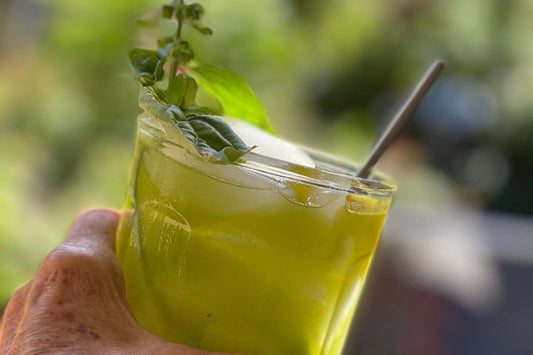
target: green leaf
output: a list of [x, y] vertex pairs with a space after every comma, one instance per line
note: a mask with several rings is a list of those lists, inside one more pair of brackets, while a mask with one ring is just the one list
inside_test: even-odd
[[167, 90], [168, 96], [167, 96], [169, 104], [173, 104], [177, 106], [180, 106], [181, 101], [184, 95], [186, 87], [186, 79], [181, 75], [176, 76], [174, 80]]
[[177, 51], [177, 53], [174, 53], [178, 58], [180, 65], [185, 65], [191, 61], [195, 57], [194, 53], [191, 48], [189, 43], [186, 41], [181, 41]]
[[162, 17], [169, 19], [171, 18], [174, 12], [174, 7], [171, 5], [163, 5], [161, 13]]
[[214, 157], [219, 161], [227, 160], [231, 162], [237, 159], [254, 148], [246, 145], [231, 128], [228, 124], [218, 117], [206, 115], [193, 115], [188, 117], [188, 123], [193, 130], [196, 136], [195, 138], [189, 138], [196, 147], [201, 156]]
[[269, 123], [266, 113], [250, 88], [243, 78], [238, 74], [229, 70], [220, 68], [203, 63], [195, 62], [188, 72], [192, 77], [196, 79], [199, 85], [212, 95], [219, 100], [225, 112], [225, 115], [235, 117], [255, 125], [271, 133], [275, 133]]
[[194, 79], [189, 76], [185, 74], [178, 74], [169, 88], [168, 93], [168, 99], [170, 104], [173, 104], [179, 107], [184, 107], [193, 106], [195, 103], [196, 94], [197, 90], [197, 85]]
[[201, 106], [191, 105], [193, 106], [188, 106], [184, 111], [184, 112], [187, 116], [194, 115], [216, 115], [216, 113], [212, 110], [206, 107], [202, 106]]
[[131, 62], [135, 70], [139, 73], [153, 73], [157, 65], [158, 55], [156, 51], [141, 49], [136, 48], [130, 51], [129, 56]]
[[160, 58], [157, 51], [136, 48], [130, 51], [129, 56], [131, 63], [137, 73], [137, 80], [144, 86], [150, 86], [162, 78], [164, 74], [163, 66], [165, 58]]
[[194, 106], [195, 104], [196, 97], [198, 86], [195, 80], [189, 76], [184, 74], [180, 74], [180, 75], [184, 75], [186, 78], [186, 84], [183, 98], [180, 106], [185, 108], [190, 106]]
[[192, 27], [201, 33], [205, 35], [213, 35], [213, 30], [210, 28], [206, 27], [202, 27], [197, 24], [192, 24]]
[[142, 88], [139, 100], [139, 106], [151, 117], [158, 120], [161, 124], [166, 125], [170, 124], [178, 130], [167, 130], [167, 135], [175, 140], [189, 152], [196, 155], [201, 159], [223, 164], [230, 163], [238, 159], [254, 148], [246, 145], [231, 128], [228, 124], [218, 117], [209, 115], [202, 115], [194, 114], [186, 116], [182, 110], [175, 105], [165, 105], [158, 100], [151, 88]]
[[194, 21], [198, 21], [204, 13], [205, 11], [201, 4], [195, 3], [189, 5], [185, 6], [185, 17], [190, 20]]

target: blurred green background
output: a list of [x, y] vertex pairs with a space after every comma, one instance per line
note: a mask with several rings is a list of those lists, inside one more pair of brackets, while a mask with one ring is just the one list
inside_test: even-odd
[[[529, 0], [252, 0], [200, 0], [207, 9], [204, 23], [216, 30], [213, 39], [186, 33], [185, 37], [194, 37], [196, 53], [207, 62], [234, 69], [248, 79], [282, 137], [360, 161], [369, 152], [374, 138], [434, 58], [443, 58], [448, 65], [442, 77], [420, 108], [415, 122], [380, 164], [380, 168], [394, 177], [401, 189], [396, 202], [424, 206], [444, 206], [512, 214], [528, 221], [533, 213], [532, 192], [533, 106], [533, 2]], [[3, 0], [0, 4], [0, 309], [14, 290], [30, 279], [42, 257], [62, 239], [70, 223], [81, 210], [94, 206], [121, 207], [125, 194], [135, 130], [137, 87], [126, 57], [130, 47], [150, 42], [151, 36], [160, 29], [145, 31], [136, 26], [134, 19], [162, 3], [154, 0], [73, 1], [69, 0]]]

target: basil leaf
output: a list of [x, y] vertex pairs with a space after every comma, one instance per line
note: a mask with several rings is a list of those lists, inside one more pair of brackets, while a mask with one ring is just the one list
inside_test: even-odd
[[172, 5], [164, 5], [162, 8], [161, 13], [162, 17], [167, 19], [171, 19], [175, 9], [174, 8]]
[[137, 80], [144, 86], [152, 86], [156, 82], [162, 79], [164, 72], [163, 67], [165, 59], [160, 56], [157, 51], [136, 48], [131, 50], [129, 54], [130, 61], [132, 65], [137, 73]]
[[214, 156], [219, 161], [226, 160], [233, 161], [237, 159], [254, 148], [247, 146], [231, 128], [228, 124], [218, 117], [207, 115], [193, 115], [188, 117], [188, 122], [193, 129], [197, 136], [196, 141], [193, 141], [199, 153], [204, 156]]
[[189, 76], [184, 74], [182, 75], [184, 75], [186, 79], [185, 84], [186, 82], [183, 98], [181, 102], [181, 107], [186, 108], [190, 106], [194, 106], [196, 98], [198, 85], [197, 85], [196, 81]]
[[196, 21], [200, 19], [201, 17], [205, 12], [203, 6], [197, 3], [192, 3], [194, 4], [187, 5], [184, 7], [185, 11], [185, 17], [189, 19], [190, 20]]
[[186, 108], [190, 106], [194, 106], [196, 97], [197, 89], [197, 85], [194, 79], [189, 76], [185, 74], [178, 74], [173, 82], [169, 87], [168, 92], [168, 102], [175, 105], [179, 107]]
[[176, 54], [180, 63], [184, 65], [194, 59], [194, 53], [191, 48], [188, 42], [186, 41], [181, 41]]
[[187, 84], [187, 80], [183, 74], [178, 74], [175, 78], [172, 84], [169, 84], [168, 89], [168, 103], [175, 105], [179, 107], [185, 92]]
[[270, 125], [266, 114], [260, 103], [255, 96], [253, 92], [243, 78], [238, 74], [229, 70], [220, 68], [203, 63], [197, 62], [190, 67], [189, 73], [198, 83], [202, 87], [219, 101], [224, 109], [225, 115], [235, 117], [255, 125], [271, 133], [275, 133]]
[[187, 116], [192, 115], [216, 115], [216, 113], [212, 110], [206, 107], [202, 106], [193, 105], [186, 108], [185, 108], [184, 112]]
[[198, 31], [202, 34], [207, 35], [213, 35], [213, 31], [211, 28], [207, 27], [203, 27], [195, 23], [190, 25], [195, 29]]
[[231, 128], [228, 124], [218, 117], [209, 115], [202, 115], [194, 114], [186, 116], [180, 108], [175, 105], [165, 105], [158, 101], [153, 92], [142, 88], [139, 102], [139, 106], [151, 117], [158, 120], [164, 124], [172, 124], [171, 130], [166, 132], [170, 137], [175, 140], [190, 153], [195, 155], [204, 160], [225, 164], [235, 161], [254, 148], [246, 145]]

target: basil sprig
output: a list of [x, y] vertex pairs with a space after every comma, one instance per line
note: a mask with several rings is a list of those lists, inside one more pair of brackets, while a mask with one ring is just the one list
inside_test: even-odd
[[[148, 15], [138, 23], [145, 25], [154, 25], [161, 17], [177, 22], [176, 31], [172, 36], [159, 38], [157, 42], [157, 49], [152, 50], [136, 48], [130, 51], [129, 59], [137, 74], [136, 79], [142, 87], [140, 105], [149, 114], [171, 122], [181, 131], [185, 147], [205, 159], [221, 163], [233, 162], [254, 148], [246, 145], [225, 121], [214, 115], [214, 111], [206, 107], [200, 106], [195, 102], [199, 85], [220, 102], [225, 114], [244, 120], [272, 133], [266, 114], [250, 88], [237, 73], [205, 64], [195, 60], [195, 54], [188, 42], [182, 39], [183, 26], [187, 25], [205, 35], [211, 35], [214, 31], [200, 24], [205, 9], [198, 3], [187, 4], [182, 0], [175, 0]], [[166, 80], [166, 88], [161, 87]]]

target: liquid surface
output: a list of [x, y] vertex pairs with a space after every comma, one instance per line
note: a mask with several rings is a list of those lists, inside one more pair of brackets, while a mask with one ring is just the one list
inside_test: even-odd
[[245, 167], [198, 162], [180, 148], [162, 142], [140, 130], [126, 211], [122, 220], [117, 241], [117, 254], [124, 270], [128, 300], [137, 319], [144, 328], [165, 339], [208, 350], [260, 355], [339, 355], [391, 200], [356, 195], [278, 179], [270, 179]]

